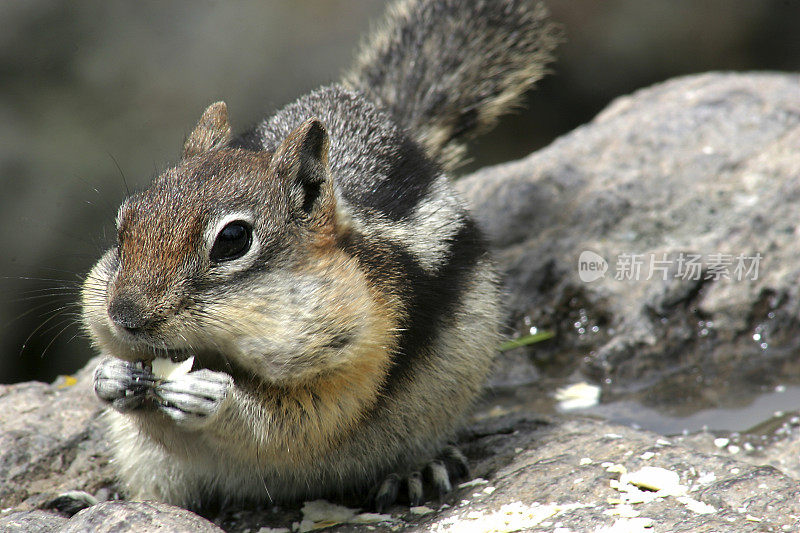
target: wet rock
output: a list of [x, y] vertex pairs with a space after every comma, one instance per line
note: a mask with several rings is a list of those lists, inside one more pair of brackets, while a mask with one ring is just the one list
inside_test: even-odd
[[[668, 531], [782, 531], [800, 518], [800, 483], [772, 467], [754, 466], [730, 457], [700, 452], [673, 439], [591, 419], [573, 418], [538, 418], [501, 414], [473, 423], [462, 435], [462, 446], [470, 460], [474, 478], [458, 487], [441, 502], [427, 502], [432, 512], [412, 512], [401, 506], [392, 507], [388, 521], [343, 523], [337, 531], [462, 531], [466, 527], [484, 531], [492, 527], [552, 527], [556, 524], [578, 531], [616, 524], [654, 523]], [[12, 531], [221, 531], [216, 525], [188, 511], [155, 502], [106, 501], [85, 509], [69, 519], [41, 511], [16, 511], [0, 515], [0, 527]], [[227, 531], [240, 532], [250, 529], [290, 527], [304, 517], [299, 505], [284, 508], [230, 511], [213, 518]], [[660, 493], [623, 491], [614, 486], [623, 471], [634, 472], [649, 467], [674, 472], [680, 490]], [[69, 482], [63, 472], [51, 471], [49, 480], [56, 486]], [[371, 518], [353, 511], [353, 520]], [[102, 468], [94, 473], [102, 479]]]
[[[483, 430], [479, 424], [472, 428], [480, 437], [471, 441], [467, 449], [471, 457], [483, 450], [492, 449], [489, 459], [478, 459], [476, 470], [488, 483], [463, 490], [456, 497], [457, 503], [431, 520], [429, 525], [435, 530], [449, 526], [456, 532], [462, 526], [484, 531], [510, 521], [522, 528], [560, 526], [575, 531], [586, 531], [620, 522], [628, 524], [627, 531], [636, 531], [635, 524], [653, 523], [658, 530], [683, 531], [776, 531], [793, 527], [800, 515], [800, 484], [776, 469], [743, 464], [731, 458], [702, 453], [655, 434], [586, 419], [554, 419], [544, 422], [522, 418], [503, 421], [512, 433], [490, 434], [499, 429], [496, 420]], [[673, 489], [656, 492], [615, 487], [622, 472], [648, 471], [653, 469], [673, 473], [678, 483]]]
[[[704, 453], [661, 436], [595, 420], [578, 418], [538, 418], [502, 415], [474, 423], [462, 438], [462, 446], [470, 459], [473, 479], [460, 485], [442, 502], [427, 502], [428, 509], [413, 512], [399, 506], [391, 509], [391, 522], [365, 525], [347, 521], [334, 530], [341, 531], [511, 531], [532, 529], [548, 531], [555, 527], [563, 527], [573, 531], [591, 531], [616, 524], [625, 531], [637, 531], [636, 524], [654, 524], [657, 530], [738, 532], [759, 531], [790, 531], [800, 516], [800, 483], [771, 467], [761, 467], [739, 462], [732, 458]], [[671, 473], [679, 483], [672, 489], [659, 492], [614, 488], [623, 473], [649, 470]], [[287, 521], [259, 521], [257, 511], [237, 514], [239, 522], [222, 521], [228, 531], [241, 532], [248, 528], [287, 526]]]
[[798, 243], [800, 184], [800, 76], [789, 74], [765, 73], [750, 74], [712, 73], [673, 80], [619, 99], [591, 122], [523, 160], [483, 170], [457, 183], [491, 240], [507, 277], [509, 310], [520, 334], [532, 326], [556, 331], [556, 338], [527, 352], [564, 375], [576, 369], [605, 386], [606, 397], [642, 389], [641, 400], [651, 405], [673, 405], [677, 413], [727, 403], [745, 402], [760, 386], [800, 379], [800, 367], [795, 356], [800, 345], [800, 247]]

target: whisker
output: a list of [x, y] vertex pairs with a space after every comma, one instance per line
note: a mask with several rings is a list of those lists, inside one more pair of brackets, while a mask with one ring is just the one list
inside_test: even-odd
[[[48, 301], [34, 306], [24, 311], [14, 318], [10, 320], [7, 324], [12, 324], [18, 321], [34, 312], [46, 307], [54, 304], [56, 302]], [[63, 305], [59, 307], [46, 312], [39, 316], [39, 318], [43, 318], [55, 312], [56, 313], [62, 310], [68, 309], [72, 306]]]
[[111, 159], [119, 172], [125, 187], [126, 195], [130, 197], [130, 190], [127, 183], [124, 173], [121, 168], [121, 167], [115, 157], [110, 153], [107, 154]]
[[66, 322], [67, 323], [48, 343], [45, 347], [40, 355], [40, 358], [44, 358], [46, 353], [60, 335], [69, 328], [78, 325], [71, 319], [67, 319], [60, 322], [44, 331], [43, 334], [45, 334], [62, 325]]
[[30, 341], [34, 336], [36, 334], [41, 331], [43, 327], [59, 316], [59, 313], [56, 313], [51, 316], [45, 320], [30, 333], [22, 345], [20, 349], [20, 357], [24, 353]]

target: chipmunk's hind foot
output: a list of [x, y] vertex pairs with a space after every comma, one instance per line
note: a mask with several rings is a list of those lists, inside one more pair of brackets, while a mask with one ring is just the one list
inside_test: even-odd
[[429, 463], [420, 471], [414, 471], [403, 477], [396, 473], [391, 474], [384, 478], [374, 491], [371, 501], [376, 512], [381, 513], [397, 501], [406, 502], [412, 507], [421, 505], [429, 499], [441, 499], [451, 492], [453, 487], [453, 482], [469, 477], [469, 469], [466, 457], [456, 446], [451, 445], [444, 448], [437, 458]]

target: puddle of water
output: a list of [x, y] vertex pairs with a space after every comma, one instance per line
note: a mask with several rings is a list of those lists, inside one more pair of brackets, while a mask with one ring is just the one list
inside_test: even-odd
[[747, 406], [732, 408], [718, 408], [702, 410], [685, 417], [675, 417], [631, 401], [623, 401], [597, 405], [577, 412], [592, 414], [614, 422], [656, 432], [665, 435], [671, 435], [683, 433], [693, 433], [701, 430], [718, 431], [744, 431], [776, 416], [782, 416], [784, 412], [800, 410], [800, 386], [782, 386], [773, 391], [762, 394]]
[[[787, 412], [800, 410], [800, 386], [778, 386], [772, 391], [758, 395], [749, 405], [730, 408], [717, 408], [701, 410], [687, 416], [674, 416], [630, 400], [612, 402], [568, 411], [569, 413], [593, 415], [612, 422], [667, 435], [693, 433], [704, 430], [715, 432], [743, 432]], [[556, 401], [548, 390], [552, 390], [550, 386], [541, 383], [534, 385], [524, 385], [511, 388], [495, 389], [485, 400], [483, 406], [479, 408], [478, 417], [495, 412], [527, 412], [545, 414], [559, 412]]]

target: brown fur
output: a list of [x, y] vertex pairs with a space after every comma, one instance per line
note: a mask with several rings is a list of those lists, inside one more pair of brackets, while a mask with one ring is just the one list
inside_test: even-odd
[[209, 151], [227, 144], [231, 138], [232, 134], [228, 120], [227, 105], [223, 102], [216, 102], [207, 108], [197, 125], [185, 142], [183, 154], [184, 159]]

